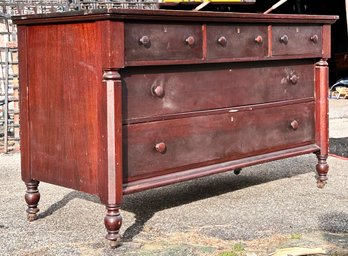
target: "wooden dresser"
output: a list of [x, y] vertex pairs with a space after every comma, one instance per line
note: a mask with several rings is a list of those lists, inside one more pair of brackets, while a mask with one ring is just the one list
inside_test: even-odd
[[326, 60], [330, 57], [330, 26], [338, 17], [331, 16], [275, 15], [201, 12], [124, 10], [118, 9], [15, 17], [14, 22], [18, 25], [20, 73], [22, 177], [27, 187], [26, 196], [28, 219], [35, 220], [39, 198], [38, 183], [42, 181], [97, 195], [106, 206], [105, 226], [108, 232], [107, 237], [115, 247], [120, 238], [119, 231], [122, 221], [119, 211], [123, 194], [131, 193], [274, 160], [309, 153], [317, 153], [318, 186], [322, 187], [326, 181], [328, 146], [328, 68]]

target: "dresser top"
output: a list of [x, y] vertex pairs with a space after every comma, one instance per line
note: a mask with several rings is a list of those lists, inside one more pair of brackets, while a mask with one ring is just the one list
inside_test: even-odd
[[147, 20], [154, 21], [182, 21], [205, 22], [242, 22], [265, 23], [296, 23], [311, 24], [315, 23], [320, 24], [333, 24], [338, 18], [338, 16], [316, 15], [279, 14], [242, 13], [226, 12], [177, 11], [175, 10], [150, 10], [128, 9], [96, 9], [94, 10], [78, 11], [58, 13], [40, 14], [18, 16], [12, 17], [15, 24], [22, 25], [36, 24], [57, 23], [105, 20], [134, 20], [143, 21]]

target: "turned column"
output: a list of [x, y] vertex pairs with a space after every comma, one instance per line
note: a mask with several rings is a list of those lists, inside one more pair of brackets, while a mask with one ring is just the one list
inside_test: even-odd
[[122, 172], [122, 86], [120, 74], [115, 70], [109, 70], [104, 72], [103, 77], [103, 82], [106, 87], [106, 105], [107, 114], [106, 118], [107, 136], [107, 189], [108, 187], [107, 196], [107, 202], [106, 207], [107, 211], [104, 222], [107, 232], [106, 238], [110, 241], [111, 247], [115, 247], [119, 245], [121, 241], [121, 237], [119, 233], [122, 223], [122, 218], [119, 211], [122, 200], [123, 191], [122, 187], [123, 183]]
[[320, 149], [317, 153], [318, 163], [316, 166], [316, 170], [318, 174], [317, 181], [317, 186], [322, 189], [325, 185], [327, 180], [327, 175], [329, 168], [327, 161], [329, 144], [328, 123], [328, 84], [328, 64], [326, 60], [321, 60], [315, 64], [315, 85], [316, 115], [316, 142]]
[[33, 221], [37, 219], [37, 214], [39, 211], [38, 207], [38, 203], [40, 199], [40, 194], [38, 190], [39, 181], [31, 180], [33, 181], [27, 182], [25, 183], [27, 188], [25, 196], [25, 200], [27, 204], [28, 207], [26, 211], [27, 213], [27, 217], [28, 221]]

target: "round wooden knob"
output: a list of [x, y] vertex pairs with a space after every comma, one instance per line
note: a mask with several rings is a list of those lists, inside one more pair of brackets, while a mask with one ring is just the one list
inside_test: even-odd
[[157, 143], [155, 146], [155, 150], [160, 153], [163, 154], [166, 152], [166, 144], [163, 142], [159, 142], [161, 143]]
[[263, 39], [262, 36], [258, 35], [254, 40], [257, 44], [262, 44], [263, 43]]
[[288, 81], [292, 84], [297, 84], [297, 83], [299, 79], [299, 78], [296, 74], [292, 74], [288, 76]]
[[287, 44], [289, 39], [287, 35], [284, 35], [280, 37], [279, 41], [284, 44]]
[[163, 97], [165, 92], [163, 86], [159, 85], [154, 85], [151, 87], [151, 91], [152, 95], [159, 97]]
[[220, 45], [224, 47], [225, 46], [227, 45], [227, 41], [226, 37], [222, 36], [220, 37], [219, 37], [217, 41]]
[[186, 38], [185, 41], [189, 46], [193, 46], [195, 42], [195, 40], [193, 36], [190, 36]]
[[145, 46], [150, 46], [150, 38], [147, 36], [142, 36], [139, 41], [140, 43], [141, 44]]
[[295, 120], [291, 122], [290, 126], [291, 126], [293, 130], [297, 130], [299, 126], [298, 122]]
[[317, 44], [319, 39], [318, 35], [312, 35], [310, 38], [311, 41], [316, 44], [316, 42]]

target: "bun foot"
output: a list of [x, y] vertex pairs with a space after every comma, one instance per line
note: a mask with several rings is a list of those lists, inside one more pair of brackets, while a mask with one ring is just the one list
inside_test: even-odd
[[27, 216], [27, 220], [30, 222], [34, 221], [38, 218], [36, 213], [28, 213]]
[[325, 187], [326, 183], [326, 181], [324, 181], [318, 180], [317, 183], [317, 187], [321, 189]]
[[241, 173], [242, 169], [241, 168], [237, 168], [239, 169], [236, 169], [233, 171], [235, 175], [239, 175]]
[[122, 242], [121, 236], [120, 236], [115, 240], [110, 240], [109, 243], [111, 248], [113, 249], [118, 247], [121, 246]]

